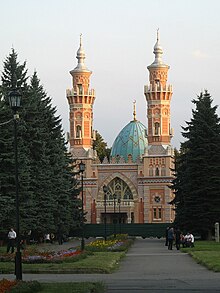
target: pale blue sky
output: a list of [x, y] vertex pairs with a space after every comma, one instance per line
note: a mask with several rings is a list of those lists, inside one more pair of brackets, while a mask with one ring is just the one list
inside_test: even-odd
[[137, 100], [137, 118], [147, 126], [146, 105], [143, 89], [149, 78], [147, 67], [154, 61], [153, 49], [156, 39], [156, 29], [160, 27], [160, 39], [164, 52], [163, 59], [170, 67], [168, 82], [173, 85], [173, 97], [171, 105], [171, 125], [174, 129], [175, 133], [172, 143], [175, 147], [179, 147], [179, 142], [183, 140], [181, 133], [181, 125], [185, 125], [184, 121], [190, 119], [192, 107], [191, 100], [204, 89], [208, 89], [217, 105], [220, 101], [220, 19], [219, 15], [220, 7], [220, 0], [214, 0], [113, 0], [109, 1], [99, 0], [27, 0], [11, 1], [0, 0], [1, 15], [0, 22], [0, 38], [1, 42], [0, 59], [0, 70], [3, 70], [3, 61], [13, 46], [17, 52], [20, 62], [26, 60], [29, 76], [36, 69], [45, 89], [52, 98], [63, 120], [63, 127], [65, 131], [69, 131], [69, 110], [65, 90], [72, 87], [69, 71], [76, 66], [76, 52], [79, 46], [79, 34], [83, 33], [83, 42], [86, 55], [86, 65], [93, 73], [91, 79], [91, 88], [96, 89], [96, 100], [94, 106], [94, 128], [98, 130], [110, 147], [119, 132], [132, 118], [133, 99]]

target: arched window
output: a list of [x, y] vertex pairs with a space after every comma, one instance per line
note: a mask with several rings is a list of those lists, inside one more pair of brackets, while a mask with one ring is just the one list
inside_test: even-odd
[[159, 176], [159, 169], [160, 168], [156, 167], [155, 172], [155, 176]]
[[166, 176], [166, 170], [165, 166], [162, 166], [161, 171], [161, 176]]
[[149, 176], [153, 176], [153, 167], [152, 164], [149, 168]]
[[79, 94], [80, 95], [84, 94], [83, 93], [83, 91], [82, 84], [78, 84]]
[[76, 138], [81, 138], [81, 127], [82, 126], [78, 125], [76, 127]]
[[128, 185], [121, 179], [117, 177], [116, 176], [108, 185], [107, 200], [113, 200], [113, 197], [115, 194], [116, 198], [116, 199], [127, 200], [131, 200], [133, 199], [133, 195]]
[[159, 135], [159, 131], [160, 125], [157, 121], [154, 125], [155, 127], [155, 135]]
[[160, 84], [160, 80], [159, 79], [155, 79], [155, 83], [158, 87]]

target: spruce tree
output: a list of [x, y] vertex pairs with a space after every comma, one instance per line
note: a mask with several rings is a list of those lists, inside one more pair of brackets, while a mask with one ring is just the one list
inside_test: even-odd
[[186, 141], [181, 144], [182, 152], [180, 158], [176, 180], [178, 184], [174, 183], [178, 186], [176, 199], [177, 203], [177, 218], [182, 220], [182, 226], [189, 231], [194, 231], [201, 234], [202, 238], [210, 238], [215, 222], [220, 222], [220, 198], [219, 194], [220, 186], [220, 120], [216, 112], [217, 106], [212, 106], [212, 100], [209, 93], [206, 91], [200, 94], [197, 99], [193, 101], [196, 107], [192, 112], [192, 118], [190, 122], [187, 122], [187, 126], [183, 128], [184, 132], [182, 134]]
[[96, 133], [96, 140], [93, 141], [93, 149], [96, 150], [98, 158], [99, 158], [100, 162], [102, 162], [103, 161], [105, 157], [107, 157], [109, 161], [109, 159], [111, 150], [110, 148], [107, 148], [107, 143], [105, 142], [104, 141], [103, 137], [101, 135], [97, 130]]
[[31, 122], [29, 125], [28, 138], [25, 139], [30, 141], [31, 170], [32, 185], [34, 189], [34, 196], [36, 216], [34, 227], [40, 234], [51, 232], [56, 233], [59, 226], [64, 226], [68, 230], [72, 221], [71, 198], [71, 166], [64, 139], [62, 129], [60, 118], [56, 116], [56, 109], [52, 105], [51, 100], [45, 92], [35, 72], [31, 79], [29, 94], [31, 99], [30, 108], [27, 112], [28, 116], [25, 120]]
[[29, 86], [27, 83], [27, 76], [26, 63], [20, 64], [17, 60], [17, 53], [13, 50], [6, 59], [4, 63], [4, 70], [2, 76], [2, 82], [0, 88], [0, 166], [0, 211], [1, 229], [5, 232], [11, 226], [15, 226], [15, 175], [13, 120], [13, 113], [9, 106], [8, 99], [8, 95], [13, 88], [18, 88], [22, 95], [22, 107], [19, 111], [20, 117], [17, 127], [18, 139], [19, 190], [20, 222], [21, 233], [25, 233], [31, 230], [40, 237], [45, 233], [56, 233], [59, 227], [64, 227], [63, 232], [67, 233], [73, 224], [74, 219], [79, 217], [79, 207], [77, 198], [72, 199], [73, 189], [73, 185], [72, 162], [67, 150], [62, 129], [61, 120], [56, 114], [56, 108], [52, 106], [51, 98], [47, 96], [35, 72], [31, 78]]
[[[0, 97], [1, 101], [0, 106], [0, 122], [3, 126], [0, 126], [0, 147], [1, 151], [0, 158], [1, 165], [0, 178], [1, 185], [0, 190], [0, 211], [3, 218], [1, 227], [5, 232], [11, 226], [15, 226], [15, 173], [14, 140], [13, 113], [9, 106], [8, 98], [10, 91], [18, 86], [23, 96], [26, 97], [27, 89], [27, 76], [26, 63], [20, 64], [17, 60], [17, 54], [13, 48], [11, 52], [4, 62], [4, 70], [2, 74], [0, 90]], [[18, 151], [19, 193], [20, 205], [19, 203], [21, 214], [22, 212], [22, 203], [29, 194], [29, 163], [27, 154], [28, 148], [24, 141], [21, 139], [22, 135], [26, 130], [25, 126], [21, 118], [17, 123]], [[8, 120], [10, 123], [5, 124]], [[24, 98], [23, 104], [25, 104], [25, 100]]]

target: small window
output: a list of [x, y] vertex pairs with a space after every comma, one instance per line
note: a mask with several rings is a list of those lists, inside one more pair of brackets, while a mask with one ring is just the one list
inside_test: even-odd
[[154, 167], [150, 166], [149, 171], [149, 176], [153, 176], [153, 168]]
[[160, 125], [157, 121], [155, 124], [155, 135], [159, 135], [159, 131]]
[[159, 176], [159, 169], [160, 168], [156, 167], [155, 172], [155, 176]]
[[155, 207], [153, 210], [153, 218], [156, 219], [157, 219], [157, 209]]
[[81, 127], [82, 126], [78, 125], [76, 127], [76, 138], [81, 138]]
[[83, 91], [82, 84], [78, 84], [79, 94], [82, 95], [83, 93]]
[[162, 218], [162, 209], [160, 208], [153, 208], [153, 219], [156, 220], [161, 220]]
[[161, 175], [164, 176], [166, 176], [166, 168], [164, 167], [162, 167], [161, 171]]
[[158, 219], [161, 219], [162, 217], [162, 212], [161, 208], [158, 208]]
[[160, 84], [160, 80], [159, 79], [155, 79], [155, 82], [158, 87]]

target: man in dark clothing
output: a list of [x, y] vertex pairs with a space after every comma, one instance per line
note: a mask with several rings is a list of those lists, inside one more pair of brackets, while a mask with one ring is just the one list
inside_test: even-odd
[[180, 248], [181, 238], [181, 233], [179, 229], [177, 227], [175, 234], [175, 242], [177, 250], [181, 249]]
[[168, 231], [170, 227], [168, 226], [166, 229], [166, 233], [165, 238], [166, 236], [165, 246], [168, 246]]
[[171, 250], [172, 250], [172, 248], [174, 237], [174, 229], [172, 228], [171, 227], [168, 231], [168, 249]]

